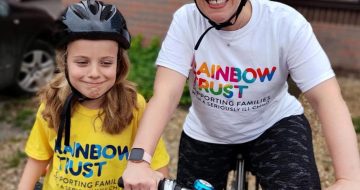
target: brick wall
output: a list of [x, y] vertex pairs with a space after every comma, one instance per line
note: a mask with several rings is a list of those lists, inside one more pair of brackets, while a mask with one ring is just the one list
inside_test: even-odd
[[[182, 5], [186, 3], [192, 2], [192, 0], [102, 0], [105, 2], [116, 4], [126, 19], [130, 31], [133, 36], [140, 34], [144, 37], [145, 43], [149, 42], [152, 38], [156, 37], [160, 37], [162, 39], [165, 35], [172, 19], [172, 14]], [[62, 0], [65, 5], [72, 2], [78, 2], [78, 0]]]
[[349, 71], [356, 72], [360, 73], [360, 26], [348, 25], [333, 24], [323, 23], [312, 23], [313, 28], [316, 35], [320, 43], [326, 52], [329, 57], [334, 68], [338, 68], [343, 69]]
[[156, 36], [161, 37], [161, 38], [165, 35], [171, 21], [172, 17], [172, 13], [178, 8], [186, 1], [182, 0], [128, 0], [124, 1], [123, 0], [119, 1], [119, 8], [124, 14], [129, 21], [129, 28], [133, 34], [141, 34], [148, 40]]
[[[118, 5], [119, 10], [123, 13], [128, 23], [129, 30], [133, 36], [140, 34], [144, 36], [145, 44], [151, 40], [155, 36], [159, 37], [162, 39], [165, 35], [171, 21], [173, 12], [182, 5], [186, 3], [193, 2], [193, 0], [104, 0], [104, 1]], [[360, 71], [360, 26], [335, 24], [313, 22], [312, 25], [315, 33], [322, 46], [327, 53], [334, 67], [344, 68], [342, 69]], [[78, 2], [75, 0], [63, 0], [64, 4], [72, 2]]]

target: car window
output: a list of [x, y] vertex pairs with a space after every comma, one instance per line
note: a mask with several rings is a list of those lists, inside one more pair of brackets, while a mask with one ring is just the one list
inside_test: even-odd
[[0, 17], [5, 17], [9, 15], [9, 8], [8, 3], [4, 0], [0, 0]]

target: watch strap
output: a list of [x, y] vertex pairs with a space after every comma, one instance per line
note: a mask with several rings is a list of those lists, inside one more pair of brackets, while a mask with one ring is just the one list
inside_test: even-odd
[[149, 163], [150, 165], [152, 157], [149, 153], [148, 153], [144, 151], [143, 160]]

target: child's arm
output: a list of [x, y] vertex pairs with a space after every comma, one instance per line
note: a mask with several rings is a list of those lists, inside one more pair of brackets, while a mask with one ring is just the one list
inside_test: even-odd
[[18, 190], [33, 190], [35, 186], [36, 183], [45, 170], [49, 162], [49, 160], [37, 160], [29, 157], [26, 164], [25, 168], [18, 187]]
[[306, 92], [305, 95], [317, 113], [321, 122], [324, 134], [332, 159], [336, 177], [336, 183], [331, 188], [339, 187], [342, 189], [354, 189], [360, 187], [360, 161], [357, 142], [356, 135], [347, 106], [341, 95], [339, 86], [335, 78], [330, 79], [325, 81]]

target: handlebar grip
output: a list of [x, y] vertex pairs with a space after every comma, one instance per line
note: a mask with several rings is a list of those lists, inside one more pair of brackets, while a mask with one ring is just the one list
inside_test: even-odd
[[164, 187], [165, 179], [163, 179], [159, 181], [158, 186], [158, 190], [164, 190]]
[[118, 180], [118, 186], [122, 188], [124, 188], [124, 182], [121, 176]]

